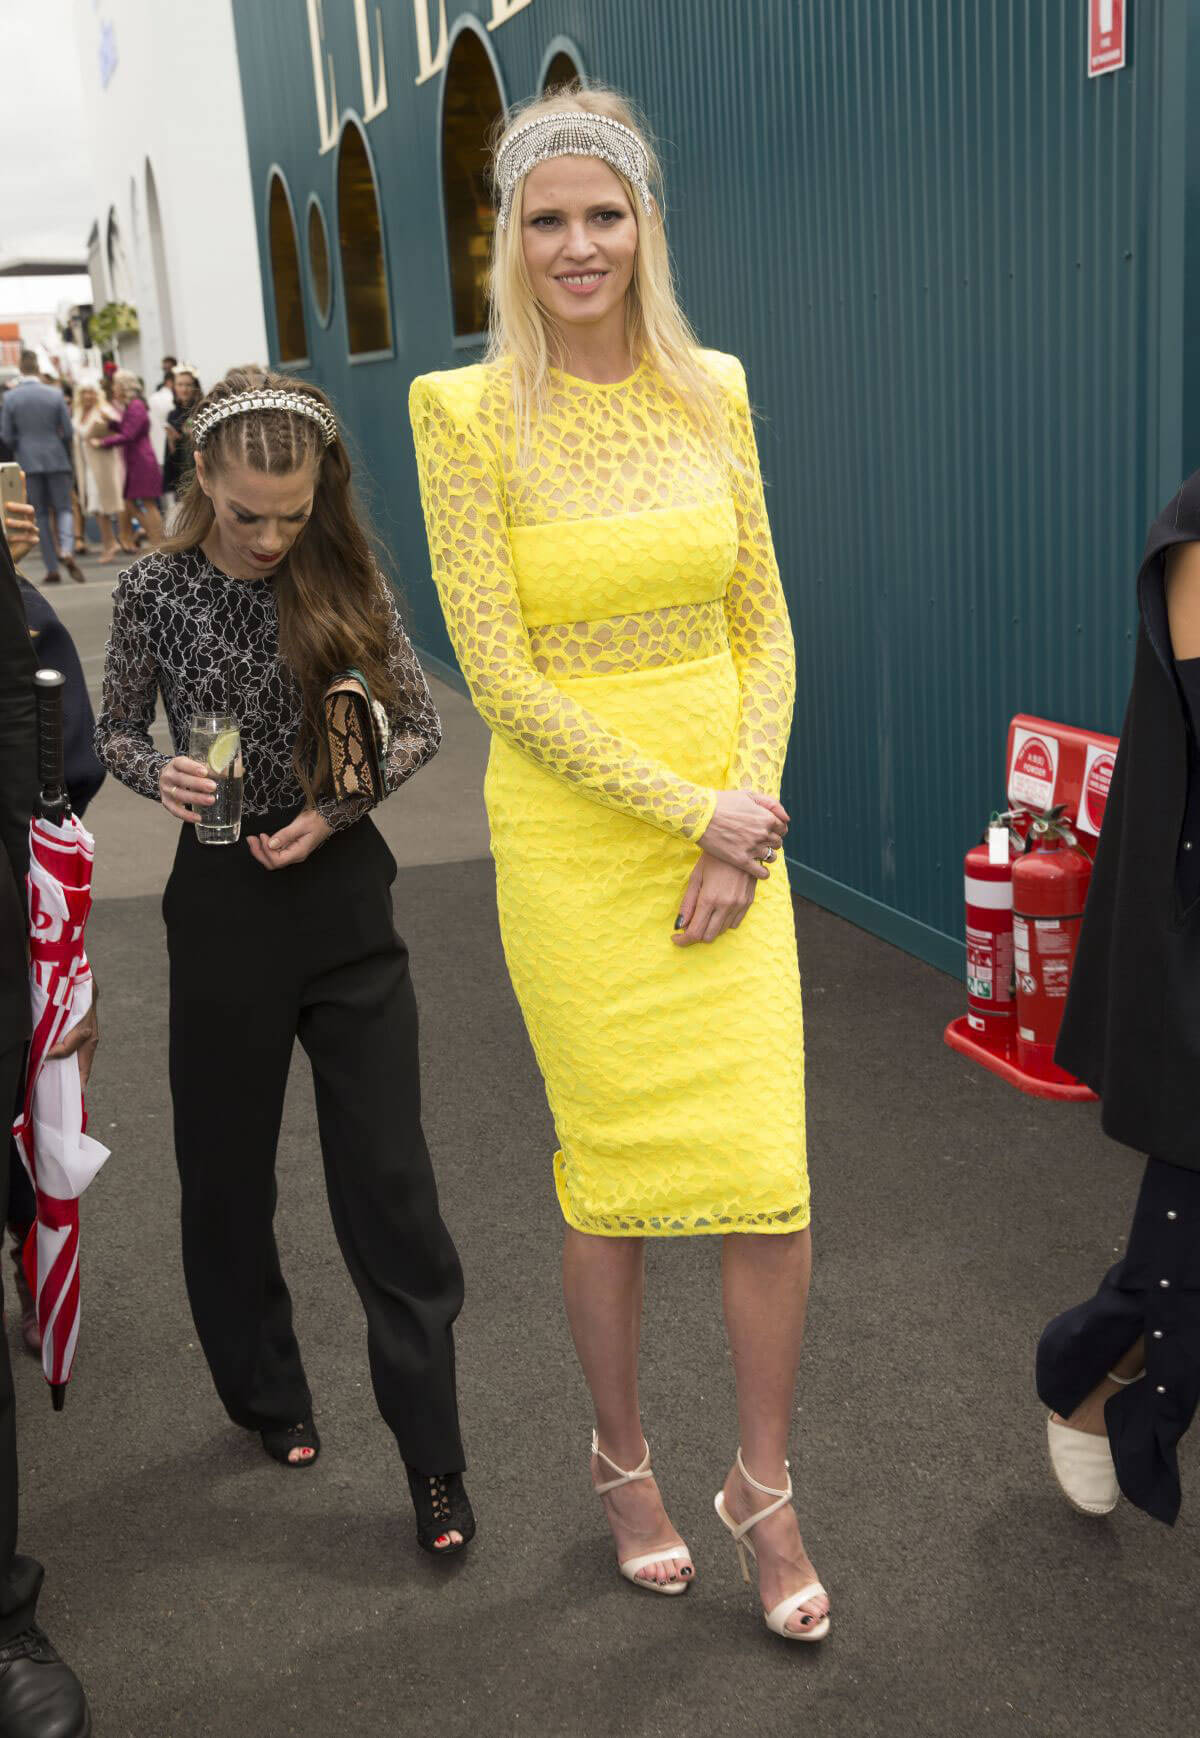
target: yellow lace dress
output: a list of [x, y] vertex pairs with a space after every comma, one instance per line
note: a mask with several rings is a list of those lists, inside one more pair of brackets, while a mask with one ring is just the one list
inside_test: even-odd
[[787, 874], [779, 861], [741, 926], [710, 944], [674, 945], [673, 924], [719, 790], [749, 787], [778, 794], [794, 696], [794, 652], [764, 501], [743, 370], [735, 358], [704, 352], [727, 403], [734, 465], [711, 453], [650, 364], [614, 386], [554, 373], [549, 411], [535, 424], [532, 462], [519, 466], [509, 420], [506, 365], [474, 365], [415, 379], [409, 398], [433, 572], [451, 639], [477, 708], [494, 733], [485, 785], [505, 953], [559, 1135], [554, 1174], [564, 1218], [581, 1231], [609, 1236], [794, 1231], [808, 1224], [801, 996]]

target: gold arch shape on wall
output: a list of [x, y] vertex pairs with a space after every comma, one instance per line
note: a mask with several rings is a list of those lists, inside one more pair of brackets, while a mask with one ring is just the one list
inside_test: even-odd
[[365, 135], [355, 116], [348, 116], [344, 122], [337, 160], [337, 223], [348, 348], [351, 356], [364, 357], [390, 353], [393, 347], [392, 322], [381, 212], [374, 169]]
[[306, 221], [310, 282], [315, 310], [322, 326], [328, 326], [331, 317], [333, 293], [333, 280], [327, 228], [323, 210], [318, 197], [314, 194], [309, 197]]
[[488, 137], [493, 126], [505, 113], [505, 105], [490, 52], [477, 31], [465, 27], [452, 42], [445, 67], [442, 98], [442, 185], [450, 280], [453, 330], [456, 337], [473, 337], [485, 332], [488, 320], [487, 285], [490, 249], [495, 220], [488, 171]]
[[299, 250], [295, 219], [290, 194], [281, 171], [275, 167], [269, 173], [268, 194], [268, 240], [273, 290], [278, 358], [281, 363], [294, 363], [308, 360], [308, 343], [302, 291]]

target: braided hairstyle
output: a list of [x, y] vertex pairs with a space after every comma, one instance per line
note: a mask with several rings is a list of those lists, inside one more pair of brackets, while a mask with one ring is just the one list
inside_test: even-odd
[[[295, 770], [310, 802], [323, 792], [329, 773], [324, 727], [324, 696], [332, 676], [353, 667], [363, 670], [374, 697], [390, 710], [399, 697], [388, 654], [393, 621], [392, 601], [375, 552], [378, 545], [353, 487], [351, 462], [340, 431], [327, 447], [320, 426], [309, 417], [274, 408], [231, 416], [208, 431], [202, 453], [208, 478], [235, 463], [274, 477], [305, 470], [316, 476], [312, 514], [274, 574], [281, 657], [296, 678], [302, 697], [302, 721], [293, 756]], [[229, 370], [193, 408], [193, 415], [236, 394], [272, 389], [305, 395], [332, 412], [328, 397], [314, 384], [252, 365]], [[212, 504], [193, 470], [188, 473], [170, 532], [160, 546], [167, 553], [194, 550], [209, 536], [215, 519]]]

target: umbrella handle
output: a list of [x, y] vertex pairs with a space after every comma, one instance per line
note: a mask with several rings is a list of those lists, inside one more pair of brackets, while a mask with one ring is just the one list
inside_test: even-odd
[[37, 671], [34, 678], [38, 712], [39, 814], [41, 819], [54, 823], [61, 822], [70, 815], [70, 804], [65, 782], [63, 705], [65, 676], [57, 670], [44, 668]]

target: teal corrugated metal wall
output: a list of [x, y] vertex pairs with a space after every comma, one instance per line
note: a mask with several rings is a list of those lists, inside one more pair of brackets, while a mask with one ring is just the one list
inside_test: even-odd
[[[671, 235], [686, 306], [705, 342], [743, 357], [759, 412], [763, 469], [799, 653], [798, 704], [786, 785], [797, 885], [833, 908], [950, 969], [960, 961], [961, 853], [1001, 793], [1005, 724], [1018, 709], [1112, 730], [1119, 728], [1135, 627], [1131, 577], [1147, 519], [1200, 457], [1200, 394], [1184, 393], [1184, 378], [1200, 378], [1200, 348], [1184, 317], [1200, 248], [1185, 218], [1200, 178], [1185, 120], [1196, 79], [1197, 0], [1133, 5], [1129, 69], [1089, 83], [1084, 70], [1085, 0], [663, 0], [534, 0], [487, 37], [509, 101], [531, 94], [551, 40], [574, 41], [587, 71], [632, 93], [665, 143]], [[415, 640], [439, 659], [451, 658], [428, 576], [404, 402], [413, 374], [475, 358], [453, 344], [439, 202], [439, 76], [417, 86], [413, 0], [381, 7], [390, 102], [366, 128], [381, 185], [397, 337], [393, 358], [349, 364], [336, 259], [334, 317], [324, 331], [308, 306], [311, 370], [343, 408], [374, 481], [376, 510], [406, 588]], [[307, 16], [301, 0], [234, 0], [262, 236], [269, 166], [283, 168], [298, 212], [316, 192], [336, 238], [335, 152], [319, 155]], [[362, 107], [351, 0], [325, 0], [320, 11], [342, 106]], [[490, 18], [492, 0], [480, 0], [462, 16]]]

